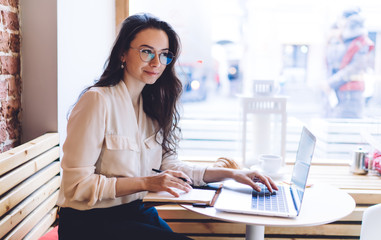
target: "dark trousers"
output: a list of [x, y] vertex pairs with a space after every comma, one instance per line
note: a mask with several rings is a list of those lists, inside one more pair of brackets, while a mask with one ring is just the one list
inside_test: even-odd
[[159, 217], [157, 210], [153, 207], [146, 208], [142, 202], [139, 200], [130, 203], [109, 208], [95, 209], [82, 211], [69, 208], [61, 208], [59, 215], [59, 227], [58, 231], [60, 240], [82, 240], [86, 239], [97, 240], [134, 240], [155, 239], [172, 240], [190, 239], [183, 235], [173, 232], [165, 221]]

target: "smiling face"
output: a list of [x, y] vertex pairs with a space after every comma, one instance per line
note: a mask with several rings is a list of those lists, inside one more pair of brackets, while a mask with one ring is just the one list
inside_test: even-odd
[[[169, 42], [167, 34], [162, 30], [152, 28], [148, 28], [141, 31], [137, 34], [132, 42], [131, 41], [130, 47], [123, 55], [121, 59], [122, 62], [126, 62], [126, 66], [124, 70], [124, 80], [128, 86], [137, 85], [143, 88], [145, 84], [154, 84], [161, 75], [167, 66], [163, 64], [159, 61], [159, 54], [164, 51], [167, 51], [169, 47]], [[155, 57], [149, 62], [145, 62], [140, 58], [140, 54], [139, 50], [143, 48], [151, 50], [156, 53]]]

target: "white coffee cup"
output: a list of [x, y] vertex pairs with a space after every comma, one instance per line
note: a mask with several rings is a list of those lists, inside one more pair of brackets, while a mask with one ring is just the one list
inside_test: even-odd
[[271, 174], [269, 175], [279, 172], [282, 166], [282, 157], [278, 155], [268, 154], [263, 154], [259, 156], [259, 160], [261, 167], [264, 172], [264, 173]]

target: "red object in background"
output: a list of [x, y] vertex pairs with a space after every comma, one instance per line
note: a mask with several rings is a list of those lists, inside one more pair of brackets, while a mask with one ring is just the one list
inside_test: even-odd
[[366, 155], [365, 160], [365, 168], [368, 169], [369, 169], [369, 159], [368, 155]]
[[381, 152], [377, 150], [376, 149], [373, 155], [373, 159], [375, 159], [379, 157], [381, 157]]
[[59, 239], [58, 234], [58, 226], [55, 227], [47, 233], [38, 239], [41, 240], [57, 240]]
[[373, 155], [373, 170], [376, 170], [380, 175], [381, 173], [381, 152], [377, 150], [376, 150]]
[[380, 175], [381, 173], [381, 157], [377, 157], [379, 158], [375, 158], [373, 161], [373, 169], [376, 170]]

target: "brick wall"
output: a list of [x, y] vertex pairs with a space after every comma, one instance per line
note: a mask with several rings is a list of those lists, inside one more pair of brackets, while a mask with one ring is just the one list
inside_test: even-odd
[[20, 42], [19, 19], [19, 0], [0, 0], [0, 152], [3, 152], [20, 144], [21, 134], [21, 89], [20, 66]]

